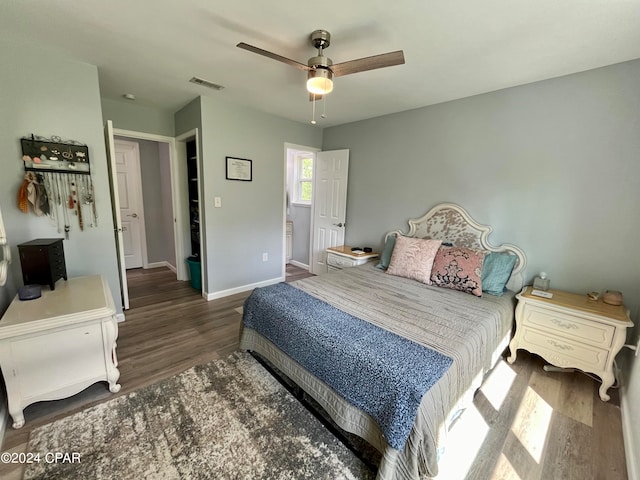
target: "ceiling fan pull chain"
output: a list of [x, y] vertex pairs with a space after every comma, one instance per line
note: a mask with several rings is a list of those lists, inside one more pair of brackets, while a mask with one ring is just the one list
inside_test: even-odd
[[314, 125], [316, 124], [315, 115], [315, 97], [316, 97], [315, 93], [311, 95], [313, 95], [312, 108], [312, 117], [311, 124]]
[[325, 94], [322, 98], [323, 111], [321, 115], [321, 118], [324, 119], [326, 118], [326, 96]]

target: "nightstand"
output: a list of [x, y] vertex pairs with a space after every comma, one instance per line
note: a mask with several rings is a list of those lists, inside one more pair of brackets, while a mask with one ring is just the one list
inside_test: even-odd
[[16, 296], [0, 320], [0, 365], [6, 386], [9, 413], [13, 419], [13, 427], [19, 429], [25, 424], [23, 409], [36, 402], [66, 398], [80, 392], [96, 382], [107, 381], [111, 393], [117, 393], [121, 387], [117, 382], [120, 374], [117, 367], [116, 344], [118, 329], [115, 317], [116, 312], [111, 293], [104, 278], [98, 275], [68, 279], [54, 290], [43, 288], [42, 297], [34, 300], [22, 301]]
[[509, 363], [514, 363], [519, 348], [539, 355], [556, 367], [574, 368], [597, 375], [602, 381], [599, 391], [600, 398], [604, 401], [611, 399], [607, 392], [615, 381], [613, 365], [616, 356], [626, 341], [626, 329], [634, 326], [625, 307], [608, 305], [601, 301], [592, 301], [586, 296], [555, 290], [549, 290], [554, 296], [550, 299], [531, 295], [532, 287], [526, 287], [517, 295], [518, 301], [515, 314], [516, 322], [516, 332], [509, 346], [511, 354], [508, 358]]
[[351, 251], [352, 247], [348, 246], [340, 246], [336, 247], [327, 248], [327, 260], [328, 271], [334, 271], [365, 264], [371, 261], [375, 261], [379, 257], [379, 253], [375, 252], [356, 254]]

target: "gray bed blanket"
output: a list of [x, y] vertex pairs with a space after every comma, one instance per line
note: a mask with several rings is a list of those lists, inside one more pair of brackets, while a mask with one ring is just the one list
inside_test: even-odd
[[452, 365], [424, 396], [408, 439], [403, 449], [395, 449], [386, 443], [384, 437], [369, 415], [345, 402], [328, 386], [288, 357], [270, 341], [251, 328], [244, 328], [241, 337], [240, 349], [253, 350], [264, 355], [318, 401], [341, 427], [362, 437], [383, 453], [383, 460], [377, 475], [378, 480], [412, 480], [424, 475], [437, 476], [439, 452], [445, 444], [447, 425], [452, 413], [472, 401], [472, 394], [508, 344], [513, 323], [515, 301], [513, 291], [501, 297], [486, 295], [481, 298], [449, 289], [425, 285], [413, 280], [392, 276], [368, 264], [294, 282], [291, 285], [347, 313], [441, 353], [453, 359]]
[[244, 325], [258, 331], [309, 371], [340, 393], [347, 401], [371, 415], [379, 425], [389, 445], [399, 450], [403, 448], [412, 427], [423, 396], [442, 376], [453, 362], [451, 358], [342, 311], [285, 283], [254, 289], [244, 305]]

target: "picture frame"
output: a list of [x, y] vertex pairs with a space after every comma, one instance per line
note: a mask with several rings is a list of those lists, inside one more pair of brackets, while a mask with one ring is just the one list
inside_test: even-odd
[[252, 160], [226, 156], [226, 180], [248, 181], [252, 181]]

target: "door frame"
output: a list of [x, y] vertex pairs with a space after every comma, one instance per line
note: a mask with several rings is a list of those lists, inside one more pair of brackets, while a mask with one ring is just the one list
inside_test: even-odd
[[[310, 215], [313, 215], [313, 209], [315, 190], [315, 159], [316, 153], [320, 152], [321, 148], [305, 146], [286, 142], [284, 144], [284, 177], [283, 200], [283, 216], [282, 233], [283, 237], [282, 254], [282, 278], [286, 278], [286, 232], [287, 210], [287, 191], [289, 170], [288, 165], [289, 150], [308, 152], [313, 152], [314, 156], [314, 175], [312, 181], [312, 198], [310, 211]], [[312, 257], [312, 252], [310, 248], [309, 254], [308, 265], [309, 270], [311, 267], [310, 261]], [[311, 216], [310, 220], [310, 235], [313, 230], [313, 219]], [[294, 226], [294, 235], [295, 233], [295, 224]]]
[[183, 258], [185, 262], [175, 262], [184, 263], [185, 275], [184, 280], [190, 279], [186, 272], [186, 260], [191, 255], [189, 207], [189, 199], [186, 156], [186, 142], [194, 139], [196, 147], [197, 188], [199, 203], [200, 249], [201, 276], [202, 294], [203, 298], [208, 299], [208, 276], [206, 238], [205, 205], [202, 200], [204, 196], [202, 186], [203, 179], [200, 141], [198, 128], [193, 129], [175, 137], [176, 160], [172, 165], [172, 177], [176, 179], [174, 187], [174, 211], [176, 211], [176, 233], [186, 241], [181, 242], [179, 251], [176, 243], [177, 258]]
[[[118, 143], [131, 147], [136, 156], [135, 163], [136, 177], [135, 194], [138, 205], [139, 230], [140, 228], [139, 237], [142, 268], [147, 269], [149, 264], [146, 237], [146, 230], [142, 184], [142, 178], [140, 156], [139, 144], [133, 141], [125, 140], [121, 138], [114, 138], [114, 145], [116, 148]], [[115, 133], [114, 132], [114, 136], [123, 137]], [[116, 186], [117, 184], [117, 176], [116, 178]]]
[[[114, 128], [113, 131], [114, 136], [151, 141], [168, 144], [171, 182], [172, 190], [172, 213], [174, 221], [174, 236], [175, 250], [176, 276], [177, 280], [188, 280], [188, 276], [186, 266], [179, 260], [182, 256], [183, 244], [184, 242], [179, 229], [180, 224], [184, 221], [182, 213], [178, 207], [179, 203], [177, 197], [181, 194], [181, 190], [179, 183], [177, 174], [178, 170], [176, 150], [176, 138], [167, 136]], [[146, 244], [142, 267], [146, 268], [148, 264], [146, 256]]]
[[114, 226], [114, 231], [120, 288], [123, 310], [129, 310], [129, 304], [128, 285], [124, 257], [122, 231], [122, 226], [119, 203], [119, 198], [117, 188], [117, 176], [115, 156], [115, 149], [113, 124], [111, 120], [107, 120], [105, 124], [104, 130], [108, 169], [108, 180], [111, 197], [111, 210]]

